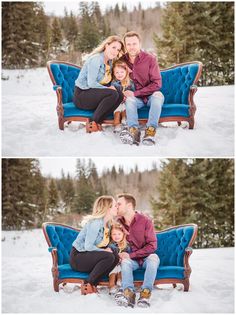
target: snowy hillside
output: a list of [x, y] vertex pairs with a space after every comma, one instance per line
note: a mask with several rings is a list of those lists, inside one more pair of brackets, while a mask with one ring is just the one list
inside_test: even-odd
[[2, 70], [2, 76], [6, 79], [2, 81], [2, 152], [4, 157], [45, 156], [129, 156], [190, 157], [206, 156], [231, 157], [234, 151], [234, 86], [200, 88], [195, 96], [195, 102], [197, 106], [195, 130], [189, 130], [173, 125], [169, 128], [159, 127], [157, 138], [157, 145], [152, 147], [123, 145], [118, 137], [113, 134], [112, 127], [107, 127], [104, 133], [86, 134], [84, 128], [79, 124], [74, 123], [63, 132], [58, 129], [56, 109], [56, 94], [53, 89], [46, 67], [33, 70]]
[[2, 232], [2, 309], [3, 313], [97, 313], [172, 313], [234, 313], [234, 252], [233, 248], [195, 250], [190, 259], [190, 264], [192, 268], [192, 274], [190, 280], [190, 292], [184, 292], [180, 284], [176, 289], [169, 285], [159, 286], [153, 290], [152, 303], [151, 308], [147, 310], [140, 310], [137, 306], [133, 309], [120, 307], [116, 306], [113, 300], [108, 294], [105, 288], [101, 289], [99, 295], [81, 296], [78, 287], [72, 285], [67, 288], [67, 293], [61, 289], [59, 293], [53, 292], [51, 272], [51, 256], [48, 252], [46, 243], [41, 229], [32, 231], [18, 232]]

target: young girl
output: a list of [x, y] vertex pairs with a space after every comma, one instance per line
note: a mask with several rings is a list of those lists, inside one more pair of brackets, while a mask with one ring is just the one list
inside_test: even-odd
[[[122, 61], [119, 60], [114, 63], [113, 68], [112, 75], [113, 73], [113, 80], [111, 83], [111, 85], [116, 87], [117, 90], [123, 92], [127, 90], [129, 90], [134, 91], [135, 89], [133, 81], [130, 79], [129, 74], [130, 71], [126, 63]], [[126, 122], [126, 117], [125, 104], [121, 103], [116, 109], [114, 112], [114, 123], [115, 129], [114, 127], [114, 132], [117, 133], [121, 131], [121, 124], [125, 124]]]
[[[125, 230], [122, 225], [117, 222], [114, 222], [111, 227], [110, 234], [110, 238], [111, 240], [108, 246], [110, 248], [111, 248], [114, 253], [118, 254], [122, 252], [130, 252], [130, 248], [127, 242], [126, 237], [127, 232]], [[109, 276], [109, 293], [113, 295], [116, 291], [116, 285], [121, 287], [121, 268], [119, 263], [110, 273]]]

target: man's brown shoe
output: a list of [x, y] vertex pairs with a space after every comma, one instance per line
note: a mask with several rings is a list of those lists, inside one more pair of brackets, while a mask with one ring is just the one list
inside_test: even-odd
[[138, 306], [144, 308], [150, 307], [150, 302], [149, 302], [151, 295], [151, 290], [147, 289], [149, 288], [145, 288], [140, 292], [140, 296], [137, 303]]
[[140, 136], [141, 134], [139, 129], [135, 127], [131, 127], [127, 129], [124, 129], [120, 134], [120, 138], [123, 144], [128, 144], [133, 145], [131, 144], [139, 145], [140, 141]]
[[156, 128], [152, 126], [150, 126], [146, 128], [144, 138], [143, 136], [142, 143], [145, 145], [153, 145], [155, 144], [155, 140]]

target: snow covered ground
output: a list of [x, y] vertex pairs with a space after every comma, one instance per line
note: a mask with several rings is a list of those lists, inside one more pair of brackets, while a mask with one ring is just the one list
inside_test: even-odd
[[111, 126], [107, 128], [103, 133], [86, 134], [84, 128], [79, 124], [74, 123], [63, 132], [58, 129], [56, 109], [56, 94], [53, 89], [46, 67], [32, 70], [3, 70], [2, 75], [6, 80], [2, 80], [2, 153], [3, 157], [58, 156], [147, 156], [172, 157], [196, 157], [200, 156], [217, 157], [232, 157], [234, 153], [234, 86], [212, 87], [204, 87], [199, 89], [195, 96], [195, 102], [197, 106], [195, 130], [189, 130], [171, 125], [168, 129], [160, 126], [157, 137], [157, 145], [152, 147], [123, 145], [117, 136], [113, 134]]
[[152, 302], [150, 309], [144, 310], [137, 307], [133, 309], [120, 307], [116, 306], [113, 300], [108, 294], [106, 289], [101, 289], [99, 296], [95, 295], [81, 296], [78, 287], [72, 285], [68, 287], [67, 292], [61, 289], [59, 293], [53, 292], [51, 272], [51, 256], [48, 252], [46, 243], [41, 229], [29, 231], [20, 231], [2, 232], [2, 309], [3, 313], [134, 313], [229, 313], [234, 313], [234, 248], [223, 248], [194, 250], [190, 260], [190, 264], [192, 268], [191, 283], [189, 292], [183, 292], [181, 284], [175, 289], [170, 285], [159, 286], [153, 290]]

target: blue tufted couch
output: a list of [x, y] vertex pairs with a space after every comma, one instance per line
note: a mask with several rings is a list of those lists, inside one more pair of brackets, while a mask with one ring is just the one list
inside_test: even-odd
[[[196, 85], [201, 75], [202, 69], [202, 63], [197, 61], [193, 62], [179, 64], [161, 71], [162, 79], [162, 87], [161, 91], [164, 95], [165, 99], [159, 123], [163, 122], [176, 121], [180, 125], [182, 121], [188, 121], [190, 130], [194, 128], [194, 118], [196, 107], [193, 97], [197, 90], [197, 86]], [[49, 61], [47, 64], [48, 71], [53, 84], [53, 88], [57, 94], [57, 111], [59, 128], [64, 131], [64, 123], [67, 121], [87, 121], [92, 117], [93, 111], [78, 109], [72, 101], [73, 97], [75, 81], [79, 75], [80, 67], [70, 63], [55, 61]], [[140, 123], [146, 123], [148, 116], [149, 108], [146, 106], [138, 110], [139, 119]], [[113, 115], [111, 115], [103, 122], [113, 124]]]
[[[158, 244], [158, 248], [156, 252], [160, 259], [160, 265], [158, 269], [155, 284], [171, 284], [175, 287], [178, 282], [184, 285], [184, 291], [189, 291], [189, 278], [191, 273], [191, 269], [189, 263], [189, 257], [192, 253], [192, 249], [191, 247], [197, 235], [197, 225], [193, 224], [187, 224], [170, 228], [156, 233]], [[52, 271], [54, 290], [58, 292], [60, 283], [81, 283], [87, 277], [87, 273], [77, 272], [72, 270], [69, 264], [69, 260], [72, 244], [79, 232], [78, 229], [68, 226], [56, 223], [43, 223], [43, 231], [49, 248], [48, 249], [51, 253], [53, 262]], [[134, 280], [136, 284], [141, 284], [143, 280], [144, 270], [139, 269], [134, 272]], [[100, 285], [108, 285], [108, 278], [104, 278]]]

